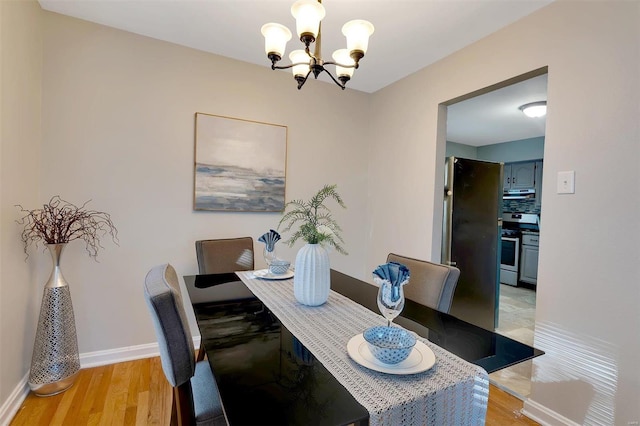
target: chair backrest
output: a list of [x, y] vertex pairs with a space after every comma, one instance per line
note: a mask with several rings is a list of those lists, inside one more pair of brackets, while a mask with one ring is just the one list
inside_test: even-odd
[[174, 387], [180, 386], [188, 382], [195, 373], [195, 353], [192, 338], [183, 304], [177, 275], [175, 270], [169, 263], [152, 268], [146, 276], [144, 286], [144, 295], [151, 313], [159, 346], [163, 371], [169, 383]]
[[241, 238], [200, 240], [195, 242], [197, 259], [200, 274], [208, 274], [231, 273], [236, 271], [249, 270], [254, 270], [253, 239], [250, 237], [239, 237]]
[[394, 261], [405, 265], [410, 271], [410, 279], [409, 284], [404, 287], [405, 297], [409, 299], [442, 312], [449, 313], [458, 279], [460, 274], [460, 270], [454, 267], [411, 258], [391, 253], [387, 256], [387, 262]]

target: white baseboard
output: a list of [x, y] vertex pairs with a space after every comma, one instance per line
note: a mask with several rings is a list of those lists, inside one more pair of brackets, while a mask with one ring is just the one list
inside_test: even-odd
[[133, 360], [157, 356], [159, 355], [158, 343], [150, 343], [146, 344], [119, 348], [92, 352], [80, 354], [80, 363], [82, 369], [106, 365]]
[[[88, 368], [106, 365], [133, 360], [159, 356], [159, 350], [157, 342], [139, 345], [80, 354], [80, 360], [81, 368]], [[199, 347], [201, 338], [199, 335], [193, 338], [195, 348]]]
[[28, 373], [23, 377], [5, 402], [0, 407], [0, 425], [5, 426], [9, 424], [19, 409], [22, 403], [28, 394], [29, 393], [28, 378]]
[[[159, 356], [159, 349], [157, 343], [145, 344], [80, 354], [80, 360], [81, 368], [89, 368], [150, 357]], [[28, 378], [28, 371], [6, 401], [0, 407], [0, 425], [5, 426], [9, 424], [19, 409], [22, 403], [29, 393]], [[201, 338], [199, 335], [194, 338], [194, 347], [199, 348]]]
[[522, 413], [528, 417], [544, 426], [580, 426], [580, 425], [538, 403], [529, 399], [524, 402]]

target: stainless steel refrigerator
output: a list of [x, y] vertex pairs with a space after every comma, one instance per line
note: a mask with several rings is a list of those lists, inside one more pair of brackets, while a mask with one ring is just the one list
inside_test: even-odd
[[446, 158], [443, 230], [442, 263], [453, 265], [461, 270], [450, 313], [459, 318], [490, 330], [494, 330], [498, 323], [499, 279], [502, 208], [503, 164], [455, 157]]

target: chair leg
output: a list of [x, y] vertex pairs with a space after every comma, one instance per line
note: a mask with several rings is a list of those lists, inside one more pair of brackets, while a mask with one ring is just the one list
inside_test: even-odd
[[[195, 424], [195, 420], [193, 410], [193, 400], [190, 382], [188, 381], [184, 384], [173, 388], [174, 401], [173, 405], [175, 406], [176, 414], [176, 422], [177, 426], [190, 426]], [[173, 414], [172, 419], [173, 421]]]
[[204, 360], [206, 353], [205, 348], [203, 342], [202, 343], [201, 341], [200, 346], [197, 352], [196, 358], [196, 362], [198, 362]]
[[177, 403], [176, 405], [176, 393], [175, 389], [172, 390], [171, 409], [170, 426], [178, 426]]

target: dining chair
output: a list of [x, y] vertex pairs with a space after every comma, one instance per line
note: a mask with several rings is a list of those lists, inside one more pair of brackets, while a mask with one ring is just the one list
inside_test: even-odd
[[[254, 262], [253, 239], [250, 237], [239, 237], [237, 238], [197, 240], [195, 243], [197, 260], [199, 270], [199, 274], [232, 274], [236, 271], [254, 270]], [[205, 357], [205, 350], [202, 343], [197, 354], [197, 360], [200, 361]], [[228, 283], [238, 283], [238, 288], [244, 288], [239, 279], [235, 276]], [[243, 295], [241, 289], [241, 294], [237, 295], [238, 298], [247, 297], [252, 295], [246, 290]]]
[[152, 317], [156, 335], [159, 345], [162, 367], [166, 378], [173, 388], [172, 424], [183, 425], [228, 425], [218, 391], [217, 385], [208, 361], [196, 362], [193, 342], [183, 304], [176, 271], [169, 263], [153, 267], [146, 276], [144, 284], [144, 295]]
[[450, 266], [412, 258], [392, 253], [387, 256], [387, 262], [396, 262], [406, 265], [410, 272], [410, 280], [408, 285], [404, 289], [405, 297], [421, 304], [445, 313], [449, 313], [460, 272], [458, 268]]
[[211, 274], [232, 273], [236, 271], [250, 270], [254, 269], [253, 239], [250, 237], [241, 237], [237, 238], [199, 240], [195, 242], [198, 266], [200, 274]]

